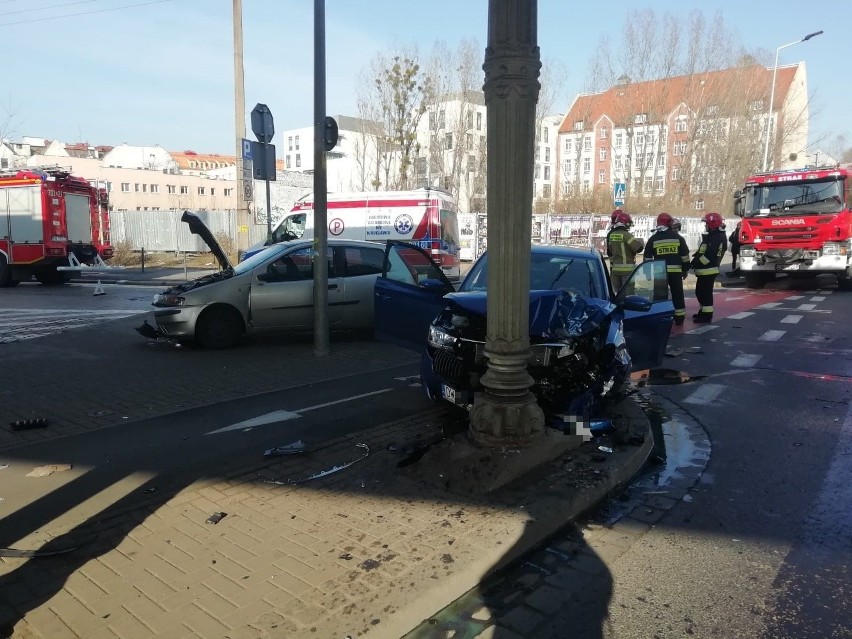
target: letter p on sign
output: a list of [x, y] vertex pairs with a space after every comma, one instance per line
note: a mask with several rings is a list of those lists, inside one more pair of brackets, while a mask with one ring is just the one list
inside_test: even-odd
[[332, 235], [337, 236], [341, 234], [344, 230], [344, 224], [341, 218], [334, 218], [329, 223], [329, 233]]

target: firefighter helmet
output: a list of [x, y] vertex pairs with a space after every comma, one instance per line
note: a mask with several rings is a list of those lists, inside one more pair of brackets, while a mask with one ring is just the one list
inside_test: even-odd
[[682, 229], [682, 223], [680, 219], [678, 218], [673, 218], [672, 220], [672, 224], [671, 229], [679, 233]]
[[713, 230], [722, 228], [723, 223], [723, 219], [720, 214], [714, 212], [710, 212], [705, 215], [703, 219], [705, 223], [708, 230]]
[[670, 228], [673, 224], [674, 220], [670, 214], [666, 213], [661, 213], [657, 216], [656, 223], [657, 227], [661, 227]]
[[632, 226], [633, 222], [631, 216], [625, 212], [619, 211], [618, 215], [615, 216], [614, 221], [614, 226], [622, 225], [628, 228]]
[[614, 225], [616, 222], [618, 216], [624, 212], [621, 209], [617, 208], [612, 212], [611, 217], [611, 223]]

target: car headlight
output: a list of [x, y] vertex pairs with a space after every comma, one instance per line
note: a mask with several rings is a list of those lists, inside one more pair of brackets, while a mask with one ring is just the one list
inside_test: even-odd
[[185, 298], [181, 296], [172, 294], [159, 294], [155, 295], [153, 304], [157, 306], [168, 307], [182, 306], [185, 302]]
[[751, 258], [755, 257], [756, 253], [755, 249], [752, 247], [743, 247], [740, 251], [740, 257], [747, 258], [745, 257]]
[[434, 347], [452, 346], [456, 341], [456, 337], [435, 326], [431, 325], [430, 324], [427, 342]]
[[847, 247], [845, 242], [826, 242], [823, 247], [822, 254], [830, 256], [845, 255], [847, 251]]

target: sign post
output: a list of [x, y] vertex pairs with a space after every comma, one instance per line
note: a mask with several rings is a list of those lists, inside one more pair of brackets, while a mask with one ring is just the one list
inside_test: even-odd
[[251, 113], [251, 123], [253, 132], [257, 138], [257, 142], [251, 142], [250, 154], [252, 159], [252, 179], [264, 180], [266, 189], [266, 209], [267, 243], [271, 243], [272, 235], [270, 182], [276, 179], [275, 145], [271, 143], [274, 136], [274, 126], [273, 117], [267, 105], [258, 103]]
[[614, 196], [613, 198], [615, 207], [619, 207], [624, 206], [625, 199], [626, 185], [625, 183], [617, 182], [614, 185]]

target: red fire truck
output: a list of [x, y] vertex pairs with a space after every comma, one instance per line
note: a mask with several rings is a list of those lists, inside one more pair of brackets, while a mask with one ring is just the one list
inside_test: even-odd
[[57, 167], [0, 171], [0, 287], [14, 286], [35, 276], [42, 284], [62, 284], [72, 271], [56, 269], [60, 267], [104, 264], [103, 260], [112, 257], [113, 250], [110, 244], [107, 190]]
[[852, 211], [850, 207], [850, 179], [852, 165], [767, 172], [748, 177], [743, 191], [735, 192], [735, 213], [742, 218], [740, 237], [741, 244], [740, 265], [749, 288], [761, 288], [780, 273], [793, 277], [814, 277], [821, 274], [836, 274], [840, 289], [852, 290]]

